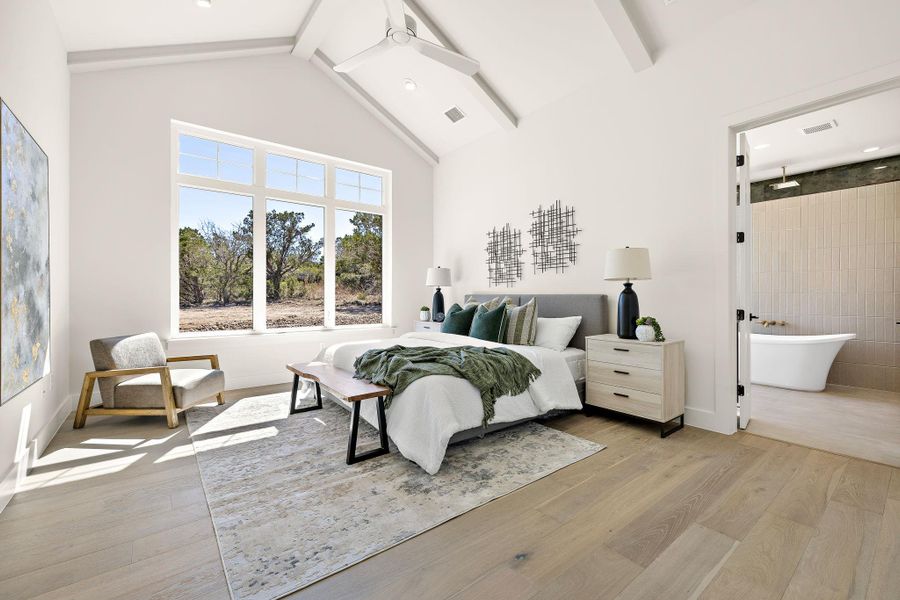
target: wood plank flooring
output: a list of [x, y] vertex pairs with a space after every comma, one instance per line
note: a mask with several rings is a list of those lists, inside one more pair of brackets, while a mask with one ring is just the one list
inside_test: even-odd
[[900, 467], [900, 393], [843, 386], [828, 385], [823, 392], [812, 393], [757, 385], [752, 385], [752, 416], [748, 429], [750, 433], [826, 451]]
[[[296, 600], [380, 598], [479, 599], [725, 599], [900, 598], [900, 469], [742, 433], [727, 437], [689, 427], [661, 440], [655, 427], [611, 416], [575, 414], [550, 421], [553, 427], [609, 445], [606, 450], [371, 558], [291, 596]], [[169, 431], [163, 419], [96, 417], [78, 431], [65, 424], [0, 519], [0, 597], [6, 599], [228, 599], [228, 592], [196, 461], [185, 426]]]

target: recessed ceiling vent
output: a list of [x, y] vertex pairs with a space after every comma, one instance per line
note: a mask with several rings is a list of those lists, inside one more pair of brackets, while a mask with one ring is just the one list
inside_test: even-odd
[[465, 117], [465, 115], [457, 106], [453, 106], [444, 113], [451, 122], [455, 123], [459, 121]]
[[801, 133], [805, 135], [809, 135], [829, 130], [837, 127], [838, 123], [834, 120], [832, 120], [827, 122], [803, 128], [800, 129]]

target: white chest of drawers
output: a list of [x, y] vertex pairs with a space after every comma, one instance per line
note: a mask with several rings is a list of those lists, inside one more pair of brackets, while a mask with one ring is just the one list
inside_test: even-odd
[[[664, 437], [684, 426], [684, 341], [646, 342], [620, 339], [614, 333], [587, 337], [586, 404], [628, 414], [662, 423], [660, 436]], [[665, 430], [665, 423], [680, 418], [680, 424]]]

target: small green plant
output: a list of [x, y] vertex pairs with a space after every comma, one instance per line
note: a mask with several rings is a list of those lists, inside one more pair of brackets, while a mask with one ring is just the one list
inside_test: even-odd
[[431, 309], [427, 306], [422, 306], [420, 309], [420, 311], [427, 311]]
[[659, 324], [655, 318], [651, 316], [644, 316], [646, 317], [641, 317], [636, 320], [636, 325], [648, 325], [652, 327], [654, 331], [655, 337], [656, 342], [665, 342], [665, 337], [662, 332], [661, 328]]

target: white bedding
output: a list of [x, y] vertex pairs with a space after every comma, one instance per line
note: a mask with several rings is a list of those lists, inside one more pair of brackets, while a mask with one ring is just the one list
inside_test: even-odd
[[[435, 474], [440, 468], [449, 440], [455, 433], [480, 426], [484, 414], [479, 391], [465, 379], [448, 376], [429, 376], [416, 381], [400, 394], [395, 396], [387, 413], [388, 434], [402, 454], [419, 465], [430, 474]], [[495, 404], [495, 416], [491, 423], [504, 423], [537, 416], [554, 409], [581, 409], [581, 404], [570, 368], [561, 352], [535, 346], [518, 346], [488, 342], [465, 336], [433, 332], [414, 332], [395, 338], [335, 344], [322, 350], [316, 359], [352, 372], [355, 358], [370, 349], [388, 347], [393, 345], [445, 347], [471, 345], [493, 348], [506, 347], [523, 355], [542, 371], [542, 375], [534, 381], [526, 392], [516, 396], [502, 396]], [[374, 425], [377, 421], [375, 403], [367, 401], [361, 404], [361, 417]]]
[[559, 353], [565, 361], [574, 381], [578, 382], [586, 378], [586, 352], [580, 348], [569, 347]]

